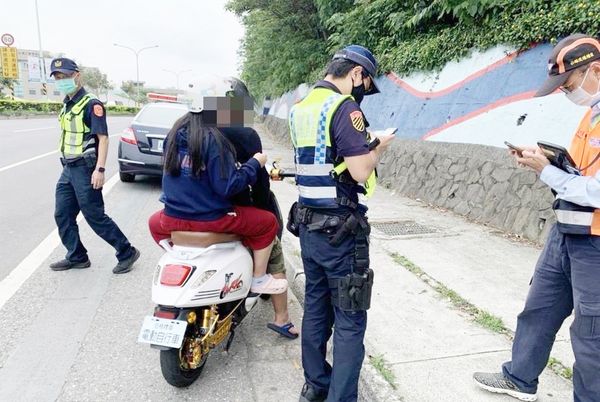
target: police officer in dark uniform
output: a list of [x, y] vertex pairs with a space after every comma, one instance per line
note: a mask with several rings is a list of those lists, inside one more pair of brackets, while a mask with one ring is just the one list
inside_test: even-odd
[[[305, 307], [302, 329], [302, 359], [306, 383], [301, 392], [300, 401], [322, 401], [341, 402], [356, 401], [359, 375], [364, 356], [364, 341], [373, 275], [369, 268], [368, 235], [370, 230], [365, 214], [367, 208], [359, 203], [358, 194], [374, 187], [374, 171], [381, 153], [393, 139], [393, 134], [378, 137], [379, 146], [371, 150], [368, 143], [365, 121], [358, 104], [364, 96], [379, 92], [373, 79], [377, 71], [377, 62], [369, 50], [361, 46], [351, 45], [336, 53], [329, 65], [324, 80], [318, 82], [308, 95], [290, 110], [290, 130], [295, 150], [296, 180], [299, 191], [299, 201], [291, 211], [288, 229], [299, 234], [306, 280]], [[326, 345], [333, 332], [333, 367], [326, 360]]]
[[90, 267], [87, 251], [80, 239], [76, 218], [80, 210], [92, 229], [107, 242], [115, 248], [118, 261], [112, 272], [118, 274], [129, 272], [140, 255], [139, 251], [133, 247], [112, 219], [105, 214], [102, 190], [105, 180], [105, 166], [108, 149], [108, 132], [104, 105], [97, 99], [83, 88], [78, 66], [72, 59], [58, 58], [51, 61], [51, 75], [55, 78], [56, 88], [65, 95], [64, 104], [59, 116], [61, 131], [59, 148], [63, 170], [56, 187], [55, 219], [61, 240], [67, 251], [65, 259], [51, 264], [50, 268], [56, 272], [75, 268], [79, 269]]

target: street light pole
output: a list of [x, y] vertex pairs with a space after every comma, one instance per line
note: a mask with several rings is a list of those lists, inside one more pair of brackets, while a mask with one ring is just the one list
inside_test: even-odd
[[157, 45], [155, 45], [142, 48], [137, 50], [133, 48], [115, 43], [113, 45], [117, 47], [120, 47], [125, 48], [132, 51], [135, 55], [136, 59], [136, 85], [137, 89], [136, 94], [136, 107], [138, 104], [138, 102], [140, 98], [140, 91], [139, 68], [139, 54], [143, 51], [148, 49], [160, 47]]
[[179, 71], [178, 72], [170, 70], [164, 69], [163, 70], [163, 71], [174, 74], [176, 77], [176, 90], [179, 91], [179, 76], [184, 73], [192, 71], [191, 69]]
[[39, 48], [39, 53], [41, 81], [42, 89], [45, 93], [45, 99], [48, 100], [46, 73], [47, 75], [43, 51], [41, 36], [41, 31], [39, 17], [38, 5], [38, 1], [35, 0], [35, 4], [36, 16], [38, 36]]

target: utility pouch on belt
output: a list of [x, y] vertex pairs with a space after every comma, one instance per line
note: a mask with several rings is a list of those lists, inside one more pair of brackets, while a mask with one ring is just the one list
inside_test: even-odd
[[345, 311], [364, 311], [369, 309], [373, 284], [374, 274], [373, 270], [367, 269], [365, 274], [352, 273], [342, 278], [335, 279], [334, 281], [337, 282], [337, 299], [333, 301], [339, 308]]
[[287, 221], [286, 228], [290, 233], [296, 237], [299, 237], [299, 232], [300, 220], [298, 215], [298, 211], [299, 207], [298, 202], [294, 202], [291, 207], [289, 212]]
[[95, 153], [89, 153], [87, 154], [83, 154], [83, 158], [85, 162], [87, 167], [95, 167], [97, 162], [97, 157]]

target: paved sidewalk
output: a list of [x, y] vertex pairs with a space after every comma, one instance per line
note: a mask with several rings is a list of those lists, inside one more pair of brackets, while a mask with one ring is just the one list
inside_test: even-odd
[[[406, 235], [389, 235], [377, 229], [373, 229], [371, 247], [371, 265], [375, 272], [374, 293], [366, 339], [367, 354], [376, 359], [366, 359], [361, 378], [361, 398], [366, 401], [513, 401], [511, 397], [489, 394], [476, 388], [471, 379], [473, 371], [499, 371], [502, 363], [510, 358], [510, 332], [515, 330], [517, 315], [523, 307], [529, 283], [540, 248], [525, 243], [514, 241], [496, 230], [468, 222], [462, 217], [395, 194], [380, 187], [369, 203], [371, 224], [409, 222], [420, 225], [420, 230], [431, 229], [433, 233]], [[538, 395], [540, 401], [572, 401], [572, 383], [547, 369], [541, 377]], [[293, 288], [299, 300], [303, 301], [303, 279], [298, 240], [287, 233], [284, 238], [286, 257], [292, 269]], [[281, 167], [292, 168], [292, 152], [288, 146], [277, 143], [259, 125], [265, 150], [271, 160], [281, 159]], [[568, 322], [557, 339], [553, 356], [568, 367], [572, 367], [573, 359], [568, 340]], [[290, 180], [272, 185], [285, 215], [298, 194]], [[476, 322], [470, 313], [475, 307], [503, 320], [505, 331], [499, 334]], [[491, 317], [485, 325], [497, 324]]]

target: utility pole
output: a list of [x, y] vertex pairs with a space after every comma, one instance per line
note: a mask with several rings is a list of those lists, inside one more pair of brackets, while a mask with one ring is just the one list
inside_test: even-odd
[[179, 71], [178, 72], [170, 70], [164, 69], [162, 70], [164, 71], [173, 74], [176, 76], [176, 90], [179, 91], [180, 87], [180, 85], [179, 76], [184, 73], [193, 71], [191, 69]]
[[37, 25], [38, 36], [39, 48], [39, 53], [40, 69], [41, 79], [42, 93], [45, 97], [46, 100], [48, 100], [47, 87], [47, 75], [44, 57], [42, 44], [40, 22], [39, 17], [38, 2], [39, 1], [35, 0], [35, 5]]
[[113, 45], [117, 47], [120, 47], [125, 48], [132, 51], [135, 55], [136, 59], [136, 85], [137, 89], [136, 94], [136, 105], [137, 107], [140, 97], [140, 89], [139, 68], [139, 54], [143, 51], [148, 49], [160, 47], [157, 45], [146, 47], [137, 50], [133, 48], [115, 43]]

